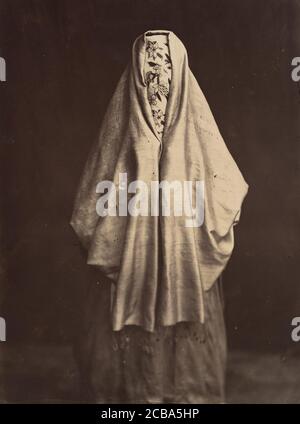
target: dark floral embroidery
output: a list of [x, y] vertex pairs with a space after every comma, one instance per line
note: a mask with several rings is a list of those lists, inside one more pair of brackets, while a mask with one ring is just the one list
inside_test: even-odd
[[167, 99], [169, 91], [169, 87], [166, 84], [162, 83], [155, 83], [151, 85], [149, 85], [148, 90], [148, 98], [151, 105], [155, 105], [157, 104], [157, 100], [162, 101], [161, 96], [165, 96]]
[[148, 90], [148, 100], [151, 107], [154, 123], [157, 131], [160, 136], [162, 136], [164, 127], [166, 106], [169, 94], [169, 88], [171, 80], [171, 69], [172, 71], [171, 60], [169, 54], [168, 42], [164, 42], [167, 36], [155, 36], [156, 40], [148, 40], [147, 43], [146, 50], [145, 79]]
[[148, 41], [146, 50], [148, 53], [148, 58], [152, 58], [155, 60], [157, 57], [158, 56], [162, 58], [162, 55], [157, 51], [162, 49], [159, 45], [157, 41]]
[[164, 113], [160, 110], [155, 110], [151, 113], [153, 113], [153, 116], [155, 124], [159, 127], [164, 124], [163, 120], [164, 116]]
[[169, 68], [171, 71], [171, 60], [169, 54], [166, 53], [165, 56], [165, 58], [164, 62], [168, 70]]

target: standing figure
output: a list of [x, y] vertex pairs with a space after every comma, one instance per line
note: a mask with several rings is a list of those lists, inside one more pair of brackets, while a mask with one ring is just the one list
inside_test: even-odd
[[186, 49], [173, 32], [164, 30], [147, 31], [135, 41], [130, 62], [123, 74], [114, 93], [103, 121], [98, 139], [92, 148], [81, 179], [74, 207], [71, 224], [87, 253], [87, 263], [96, 267], [99, 278], [89, 287], [82, 328], [76, 350], [82, 382], [82, 392], [92, 402], [109, 403], [223, 403], [226, 359], [226, 340], [220, 279], [233, 250], [234, 240], [233, 230], [239, 219], [243, 200], [247, 193], [248, 187], [224, 142], [205, 98], [189, 67]]

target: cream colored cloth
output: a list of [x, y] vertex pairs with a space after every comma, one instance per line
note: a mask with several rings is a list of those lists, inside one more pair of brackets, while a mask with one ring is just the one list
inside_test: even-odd
[[[232, 253], [234, 242], [233, 225], [238, 222], [243, 200], [248, 190], [248, 186], [224, 143], [207, 102], [195, 78], [189, 68], [186, 49], [172, 31], [151, 31], [140, 36], [134, 43], [131, 62], [122, 75], [104, 118], [98, 139], [92, 148], [80, 182], [72, 216], [71, 224], [88, 253], [88, 264], [98, 266], [101, 271], [116, 284], [112, 308], [112, 329], [118, 331], [125, 325], [138, 325], [151, 332], [159, 325], [169, 326], [182, 321], [205, 321], [205, 308], [203, 302], [203, 290], [207, 290], [213, 285], [224, 269]], [[201, 227], [187, 228], [184, 216], [120, 216], [99, 217], [96, 211], [96, 204], [99, 198], [96, 189], [98, 183], [105, 180], [113, 181], [118, 187], [120, 173], [127, 173], [128, 183], [141, 180], [150, 185], [151, 181], [204, 181], [204, 222]], [[144, 71], [148, 35], [162, 33], [167, 34], [172, 68], [169, 97], [166, 108], [163, 136], [158, 133], [149, 103]]]

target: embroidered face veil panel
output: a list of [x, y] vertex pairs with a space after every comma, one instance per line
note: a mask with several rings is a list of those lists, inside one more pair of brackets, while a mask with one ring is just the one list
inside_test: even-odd
[[161, 139], [163, 134], [166, 108], [169, 95], [170, 85], [172, 74], [172, 66], [170, 56], [168, 37], [167, 33], [160, 33], [154, 34], [150, 32], [146, 34], [146, 48], [144, 72], [144, 78], [147, 86], [148, 96], [148, 100], [150, 104], [153, 118], [157, 133]]

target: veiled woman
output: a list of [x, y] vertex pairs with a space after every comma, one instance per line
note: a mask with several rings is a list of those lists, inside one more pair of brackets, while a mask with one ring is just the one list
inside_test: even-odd
[[[87, 263], [97, 268], [98, 278], [88, 289], [82, 330], [76, 349], [82, 381], [82, 392], [91, 402], [191, 403], [223, 403], [226, 360], [226, 339], [220, 281], [224, 269], [232, 253], [234, 242], [234, 226], [239, 221], [242, 203], [249, 188], [226, 147], [206, 100], [188, 65], [187, 51], [172, 31], [157, 30], [145, 32], [134, 42], [131, 59], [118, 84], [102, 123], [98, 140], [93, 145], [80, 182], [74, 207], [71, 224], [87, 253]], [[177, 182], [177, 187], [182, 187], [181, 197], [173, 192], [169, 206], [164, 212], [166, 194], [159, 189], [153, 197], [152, 182]], [[184, 207], [179, 208], [178, 199], [183, 199]], [[185, 196], [183, 188], [190, 188]]]

